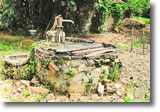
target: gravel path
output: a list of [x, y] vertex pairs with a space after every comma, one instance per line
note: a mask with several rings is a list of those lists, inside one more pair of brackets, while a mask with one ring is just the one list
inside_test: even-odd
[[135, 100], [144, 100], [146, 96], [150, 89], [150, 52], [148, 52], [144, 55], [141, 54], [136, 52], [136, 53], [126, 51], [122, 51], [119, 57], [121, 60], [123, 64], [123, 70], [120, 77], [121, 77], [121, 79], [129, 81], [132, 85], [134, 85], [132, 89], [131, 87], [131, 91], [133, 94], [133, 96]]

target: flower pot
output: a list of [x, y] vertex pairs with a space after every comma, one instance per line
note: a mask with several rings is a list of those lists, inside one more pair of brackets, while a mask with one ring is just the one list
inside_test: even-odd
[[37, 30], [29, 30], [31, 36], [36, 36], [37, 32]]

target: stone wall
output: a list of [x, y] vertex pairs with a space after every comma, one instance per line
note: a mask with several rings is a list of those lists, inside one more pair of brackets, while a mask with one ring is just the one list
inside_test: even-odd
[[40, 48], [35, 48], [35, 53], [34, 57], [36, 65], [36, 74], [39, 78], [43, 84], [47, 84], [51, 86], [51, 88], [55, 90], [60, 93], [79, 93], [83, 95], [85, 95], [89, 92], [95, 93], [97, 90], [98, 83], [103, 75], [104, 75], [104, 79], [107, 79], [109, 72], [110, 68], [119, 62], [118, 56], [115, 56], [117, 55], [111, 53], [107, 53], [99, 57], [93, 58], [83, 59], [74, 59], [62, 57], [58, 57], [53, 54], [54, 53], [47, 52], [44, 50]]

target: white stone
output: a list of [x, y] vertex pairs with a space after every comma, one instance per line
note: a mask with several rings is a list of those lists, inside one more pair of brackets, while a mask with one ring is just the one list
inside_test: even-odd
[[121, 86], [121, 84], [115, 84], [116, 89], [119, 89]]
[[99, 95], [102, 96], [103, 96], [104, 92], [104, 85], [102, 85], [99, 81], [98, 85], [98, 89], [97, 90]]

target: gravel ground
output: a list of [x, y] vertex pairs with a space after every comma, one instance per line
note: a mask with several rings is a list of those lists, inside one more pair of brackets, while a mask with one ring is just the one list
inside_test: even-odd
[[122, 80], [126, 80], [132, 84], [134, 84], [134, 86], [130, 88], [130, 90], [133, 94], [134, 101], [135, 100], [144, 100], [146, 97], [147, 93], [151, 92], [150, 91], [150, 52], [148, 52], [144, 55], [141, 53], [134, 52], [122, 51], [119, 57], [121, 60], [123, 64], [123, 69], [120, 77]]

